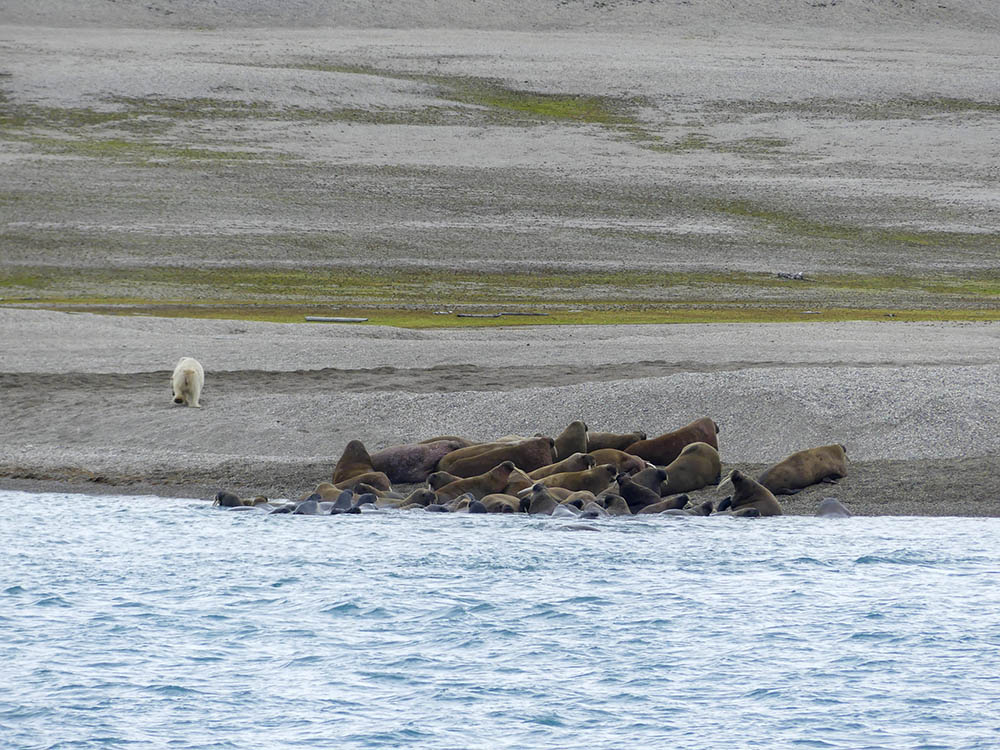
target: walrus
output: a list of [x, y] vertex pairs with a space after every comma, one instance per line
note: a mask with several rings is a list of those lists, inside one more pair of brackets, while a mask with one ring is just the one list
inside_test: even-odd
[[463, 478], [456, 475], [443, 471], [438, 471], [429, 475], [427, 479], [428, 487], [433, 490], [436, 490], [450, 483]]
[[843, 445], [831, 444], [794, 453], [764, 471], [756, 480], [775, 494], [795, 494], [805, 487], [821, 482], [835, 483], [836, 480], [847, 475], [847, 466], [846, 451]]
[[478, 475], [503, 462], [512, 462], [516, 467], [528, 472], [553, 463], [553, 439], [546, 437], [536, 437], [516, 443], [496, 443], [486, 450], [469, 455], [463, 453], [479, 447], [474, 446], [453, 451], [445, 455], [438, 463], [438, 469], [466, 478]]
[[479, 502], [469, 493], [463, 493], [462, 495], [445, 504], [451, 512], [468, 512], [469, 505], [473, 502]]
[[576, 453], [588, 453], [587, 426], [582, 420], [574, 420], [555, 438], [554, 447], [555, 460], [560, 461]]
[[495, 493], [484, 496], [481, 501], [488, 513], [515, 513], [520, 512], [521, 501], [518, 497], [504, 493]]
[[581, 510], [581, 518], [591, 518], [608, 517], [609, 514], [605, 507], [596, 502], [586, 503]]
[[612, 516], [616, 516], [633, 515], [628, 504], [622, 496], [615, 494], [607, 494], [603, 498], [605, 504], [604, 506], [608, 514]]
[[545, 515], [551, 515], [556, 508], [560, 505], [560, 500], [550, 492], [548, 488], [540, 482], [533, 486], [529, 498], [528, 513], [534, 515], [542, 514]]
[[200, 396], [204, 383], [204, 372], [201, 364], [196, 360], [190, 357], [182, 357], [176, 365], [171, 377], [172, 395], [173, 403], [186, 405], [195, 408], [200, 408]]
[[515, 467], [511, 461], [505, 461], [482, 474], [457, 480], [446, 485], [437, 490], [438, 502], [444, 504], [465, 494], [471, 495], [473, 499], [480, 499], [487, 495], [501, 492], [506, 486], [511, 472]]
[[596, 494], [588, 490], [582, 490], [573, 492], [561, 502], [566, 503], [574, 503], [578, 501], [582, 501], [579, 507], [582, 507], [586, 504], [597, 501]]
[[233, 493], [223, 490], [216, 493], [213, 504], [215, 506], [231, 508], [238, 507], [246, 507], [251, 508], [269, 503], [267, 496], [259, 495], [252, 498], [241, 498]]
[[334, 469], [332, 480], [332, 484], [339, 484], [359, 475], [376, 472], [371, 460], [370, 456], [362, 442], [358, 440], [350, 440], [346, 446]]
[[762, 516], [774, 516], [783, 514], [782, 507], [770, 490], [735, 468], [723, 482], [732, 481], [734, 491], [729, 507], [734, 515], [742, 511], [754, 508]]
[[659, 503], [661, 499], [658, 492], [634, 481], [632, 477], [626, 474], [621, 474], [617, 477], [619, 493], [626, 501], [631, 512], [635, 514], [648, 506]]
[[377, 490], [384, 492], [391, 491], [392, 487], [388, 477], [384, 473], [371, 471], [356, 475], [342, 481], [333, 483], [335, 487], [342, 490], [354, 488], [361, 484], [366, 484]]
[[816, 515], [820, 517], [852, 517], [851, 512], [835, 497], [824, 497], [821, 501], [818, 509]]
[[619, 473], [633, 474], [646, 468], [646, 462], [637, 456], [630, 454], [618, 449], [610, 448], [603, 448], [591, 451], [587, 454], [595, 459], [595, 465], [607, 463], [615, 464], [618, 469]]
[[668, 480], [668, 475], [665, 469], [654, 466], [650, 466], [629, 476], [634, 483], [644, 486], [655, 492], [660, 496], [662, 484]]
[[664, 498], [639, 509], [636, 514], [652, 514], [661, 513], [670, 510], [685, 510], [690, 500], [689, 496], [685, 494], [680, 494]]
[[596, 432], [588, 432], [587, 437], [588, 441], [587, 446], [587, 452], [591, 452], [603, 449], [615, 449], [623, 451], [630, 445], [638, 441], [646, 440], [647, 436], [645, 432], [638, 431], [626, 433]]
[[591, 468], [597, 464], [593, 456], [585, 453], [577, 452], [567, 457], [552, 464], [547, 465], [528, 473], [528, 475], [532, 480], [537, 480], [549, 475], [557, 473], [580, 471]]
[[431, 473], [436, 470], [438, 462], [446, 454], [466, 446], [466, 441], [448, 440], [441, 440], [436, 442], [403, 444], [389, 447], [371, 454], [370, 460], [374, 470], [382, 472], [394, 483], [423, 483]]
[[461, 447], [468, 447], [479, 443], [459, 436], [449, 435], [445, 435], [443, 436], [436, 436], [420, 441], [419, 444], [428, 444], [438, 442], [453, 442], [462, 443]]
[[583, 471], [559, 473], [550, 475], [539, 480], [543, 484], [548, 487], [562, 487], [571, 491], [588, 490], [596, 495], [607, 488], [618, 474], [617, 469], [613, 464], [605, 464]]
[[433, 490], [426, 488], [418, 488], [402, 499], [386, 497], [380, 497], [376, 502], [376, 507], [399, 508], [410, 505], [418, 505], [422, 507], [437, 502], [437, 495]]
[[666, 466], [675, 460], [686, 445], [695, 442], [705, 442], [718, 450], [717, 434], [719, 429], [716, 423], [707, 417], [703, 417], [681, 428], [654, 438], [637, 441], [625, 448], [625, 452], [638, 456], [658, 466]]
[[298, 515], [327, 515], [321, 507], [318, 496], [314, 495], [309, 498], [297, 504], [292, 513]]
[[717, 484], [721, 477], [721, 461], [718, 451], [709, 444], [700, 441], [686, 445], [675, 460], [665, 467], [668, 479], [660, 485], [660, 495], [665, 496], [699, 490], [711, 484]]
[[213, 505], [223, 507], [236, 507], [243, 506], [244, 504], [242, 499], [233, 493], [226, 491], [220, 491], [215, 494]]
[[534, 480], [526, 473], [519, 468], [515, 468], [511, 473], [508, 479], [508, 483], [503, 492], [510, 495], [517, 495], [524, 490], [529, 488], [534, 484]]

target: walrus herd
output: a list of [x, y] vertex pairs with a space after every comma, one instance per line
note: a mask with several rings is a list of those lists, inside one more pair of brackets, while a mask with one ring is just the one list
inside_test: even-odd
[[[261, 508], [277, 514], [334, 515], [389, 508], [430, 512], [519, 513], [587, 519], [625, 515], [715, 516], [760, 517], [783, 515], [778, 495], [793, 494], [820, 482], [834, 483], [848, 473], [845, 446], [834, 444], [798, 451], [766, 469], [755, 479], [734, 468], [723, 478], [718, 442], [719, 426], [707, 416], [651, 439], [643, 432], [618, 433], [591, 432], [582, 420], [573, 421], [556, 438], [540, 435], [529, 437], [510, 435], [482, 443], [449, 434], [369, 453], [361, 441], [351, 439], [334, 467], [330, 481], [321, 482], [304, 499], [276, 504], [261, 495], [248, 500], [224, 490], [215, 496], [215, 505], [235, 510]], [[733, 492], [722, 500], [695, 501], [686, 493], [731, 483]], [[818, 515], [847, 517], [851, 513], [834, 498], [826, 498]], [[398, 485], [424, 485], [401, 492]]]

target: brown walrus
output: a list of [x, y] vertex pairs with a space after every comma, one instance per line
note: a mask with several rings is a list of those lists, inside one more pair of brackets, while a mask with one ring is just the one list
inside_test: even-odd
[[795, 494], [805, 487], [821, 482], [835, 483], [836, 480], [847, 475], [846, 449], [839, 443], [795, 452], [764, 471], [757, 480], [774, 494]]
[[334, 469], [332, 477], [332, 484], [338, 484], [364, 473], [373, 473], [377, 471], [373, 465], [369, 454], [362, 442], [358, 440], [351, 440], [346, 446]]
[[547, 487], [561, 487], [571, 491], [588, 490], [596, 495], [607, 488], [618, 474], [617, 469], [613, 464], [604, 464], [584, 471], [557, 473], [538, 480]]
[[561, 503], [559, 498], [552, 494], [546, 486], [539, 481], [531, 488], [531, 492], [528, 498], [528, 506], [527, 513], [534, 515], [551, 515], [553, 512]]
[[503, 492], [506, 494], [518, 496], [522, 491], [531, 487], [535, 481], [530, 476], [520, 469], [515, 468], [511, 473], [508, 479], [508, 483]]
[[368, 472], [359, 474], [340, 482], [335, 482], [334, 485], [338, 490], [351, 489], [361, 484], [367, 484], [381, 491], [391, 491], [391, 484], [387, 476], [381, 472]]
[[514, 443], [493, 443], [484, 449], [480, 446], [472, 446], [448, 453], [438, 462], [438, 469], [463, 477], [470, 477], [480, 474], [505, 461], [510, 461], [527, 473], [553, 462], [553, 439], [546, 437], [537, 437]]
[[521, 504], [520, 498], [504, 493], [495, 493], [484, 496], [481, 500], [488, 513], [516, 513], [520, 512]]
[[685, 493], [664, 498], [656, 502], [649, 504], [637, 511], [637, 514], [655, 514], [670, 510], [681, 510], [685, 509], [691, 499]]
[[626, 501], [630, 510], [634, 514], [638, 513], [647, 506], [659, 503], [661, 499], [659, 493], [641, 484], [634, 481], [632, 477], [626, 474], [619, 474], [617, 480], [620, 494]]
[[615, 494], [608, 494], [603, 496], [604, 506], [609, 515], [616, 516], [633, 515], [626, 501], [622, 496]]
[[718, 427], [714, 421], [707, 417], [703, 417], [677, 430], [649, 439], [637, 441], [626, 448], [625, 452], [638, 456], [658, 466], [666, 466], [675, 460], [686, 445], [695, 442], [705, 442], [718, 450], [718, 442], [717, 437]]
[[624, 449], [638, 441], [647, 439], [647, 433], [640, 431], [626, 433], [596, 432], [587, 432], [588, 443], [587, 452], [591, 452], [602, 449], [615, 449], [624, 451]]
[[436, 490], [450, 483], [458, 480], [462, 478], [444, 471], [438, 471], [429, 475], [427, 479], [428, 487], [433, 490]]
[[646, 462], [639, 457], [614, 448], [603, 448], [590, 451], [588, 455], [593, 457], [596, 465], [607, 463], [615, 464], [620, 473], [633, 474], [646, 468]]
[[661, 495], [660, 490], [662, 486], [668, 479], [668, 475], [665, 469], [654, 466], [650, 466], [634, 474], [630, 475], [631, 480], [636, 483], [652, 490], [659, 496]]
[[477, 500], [488, 495], [502, 492], [508, 483], [510, 473], [516, 468], [511, 461], [504, 461], [483, 474], [457, 480], [446, 485], [437, 490], [438, 503], [445, 504], [467, 493]]
[[721, 474], [721, 462], [718, 451], [710, 445], [700, 441], [686, 445], [678, 457], [666, 467], [668, 478], [660, 487], [660, 494], [664, 496], [699, 490], [710, 484], [717, 484]]
[[734, 491], [729, 508], [734, 515], [754, 508], [762, 516], [774, 516], [783, 514], [782, 507], [770, 490], [735, 468], [724, 481], [732, 481]]
[[421, 444], [426, 444], [443, 441], [448, 441], [461, 443], [462, 447], [466, 447], [478, 444], [477, 442], [459, 436], [449, 435], [445, 435], [441, 436], [436, 436], [418, 442]]
[[466, 445], [466, 441], [440, 440], [435, 442], [395, 445], [370, 454], [370, 461], [375, 471], [384, 472], [392, 483], [422, 483], [436, 468], [438, 463], [443, 456]]
[[597, 465], [598, 462], [591, 455], [584, 453], [576, 452], [565, 458], [552, 464], [538, 468], [528, 474], [533, 480], [537, 480], [549, 475], [559, 473], [585, 470]]
[[588, 453], [587, 425], [582, 420], [574, 420], [555, 438], [554, 445], [555, 460], [560, 461], [576, 453]]
[[408, 506], [416, 506], [425, 507], [430, 504], [437, 503], [437, 497], [435, 492], [426, 488], [418, 488], [404, 498], [400, 499], [386, 496], [380, 497], [375, 502], [376, 507], [383, 508], [402, 508]]

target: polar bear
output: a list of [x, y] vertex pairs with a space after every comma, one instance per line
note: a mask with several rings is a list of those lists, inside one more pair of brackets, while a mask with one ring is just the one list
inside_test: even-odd
[[204, 372], [201, 364], [195, 359], [188, 357], [183, 357], [178, 362], [173, 372], [172, 379], [173, 401], [177, 404], [186, 404], [191, 407], [200, 408], [199, 400], [204, 381]]

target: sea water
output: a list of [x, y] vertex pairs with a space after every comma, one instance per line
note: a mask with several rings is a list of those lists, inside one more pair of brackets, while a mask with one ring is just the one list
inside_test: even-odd
[[945, 518], [759, 519], [646, 517], [590, 521], [594, 532], [551, 518], [387, 511], [351, 516], [315, 517], [227, 511], [193, 500], [0, 492], [0, 748], [696, 748], [1000, 748], [1000, 519]]

